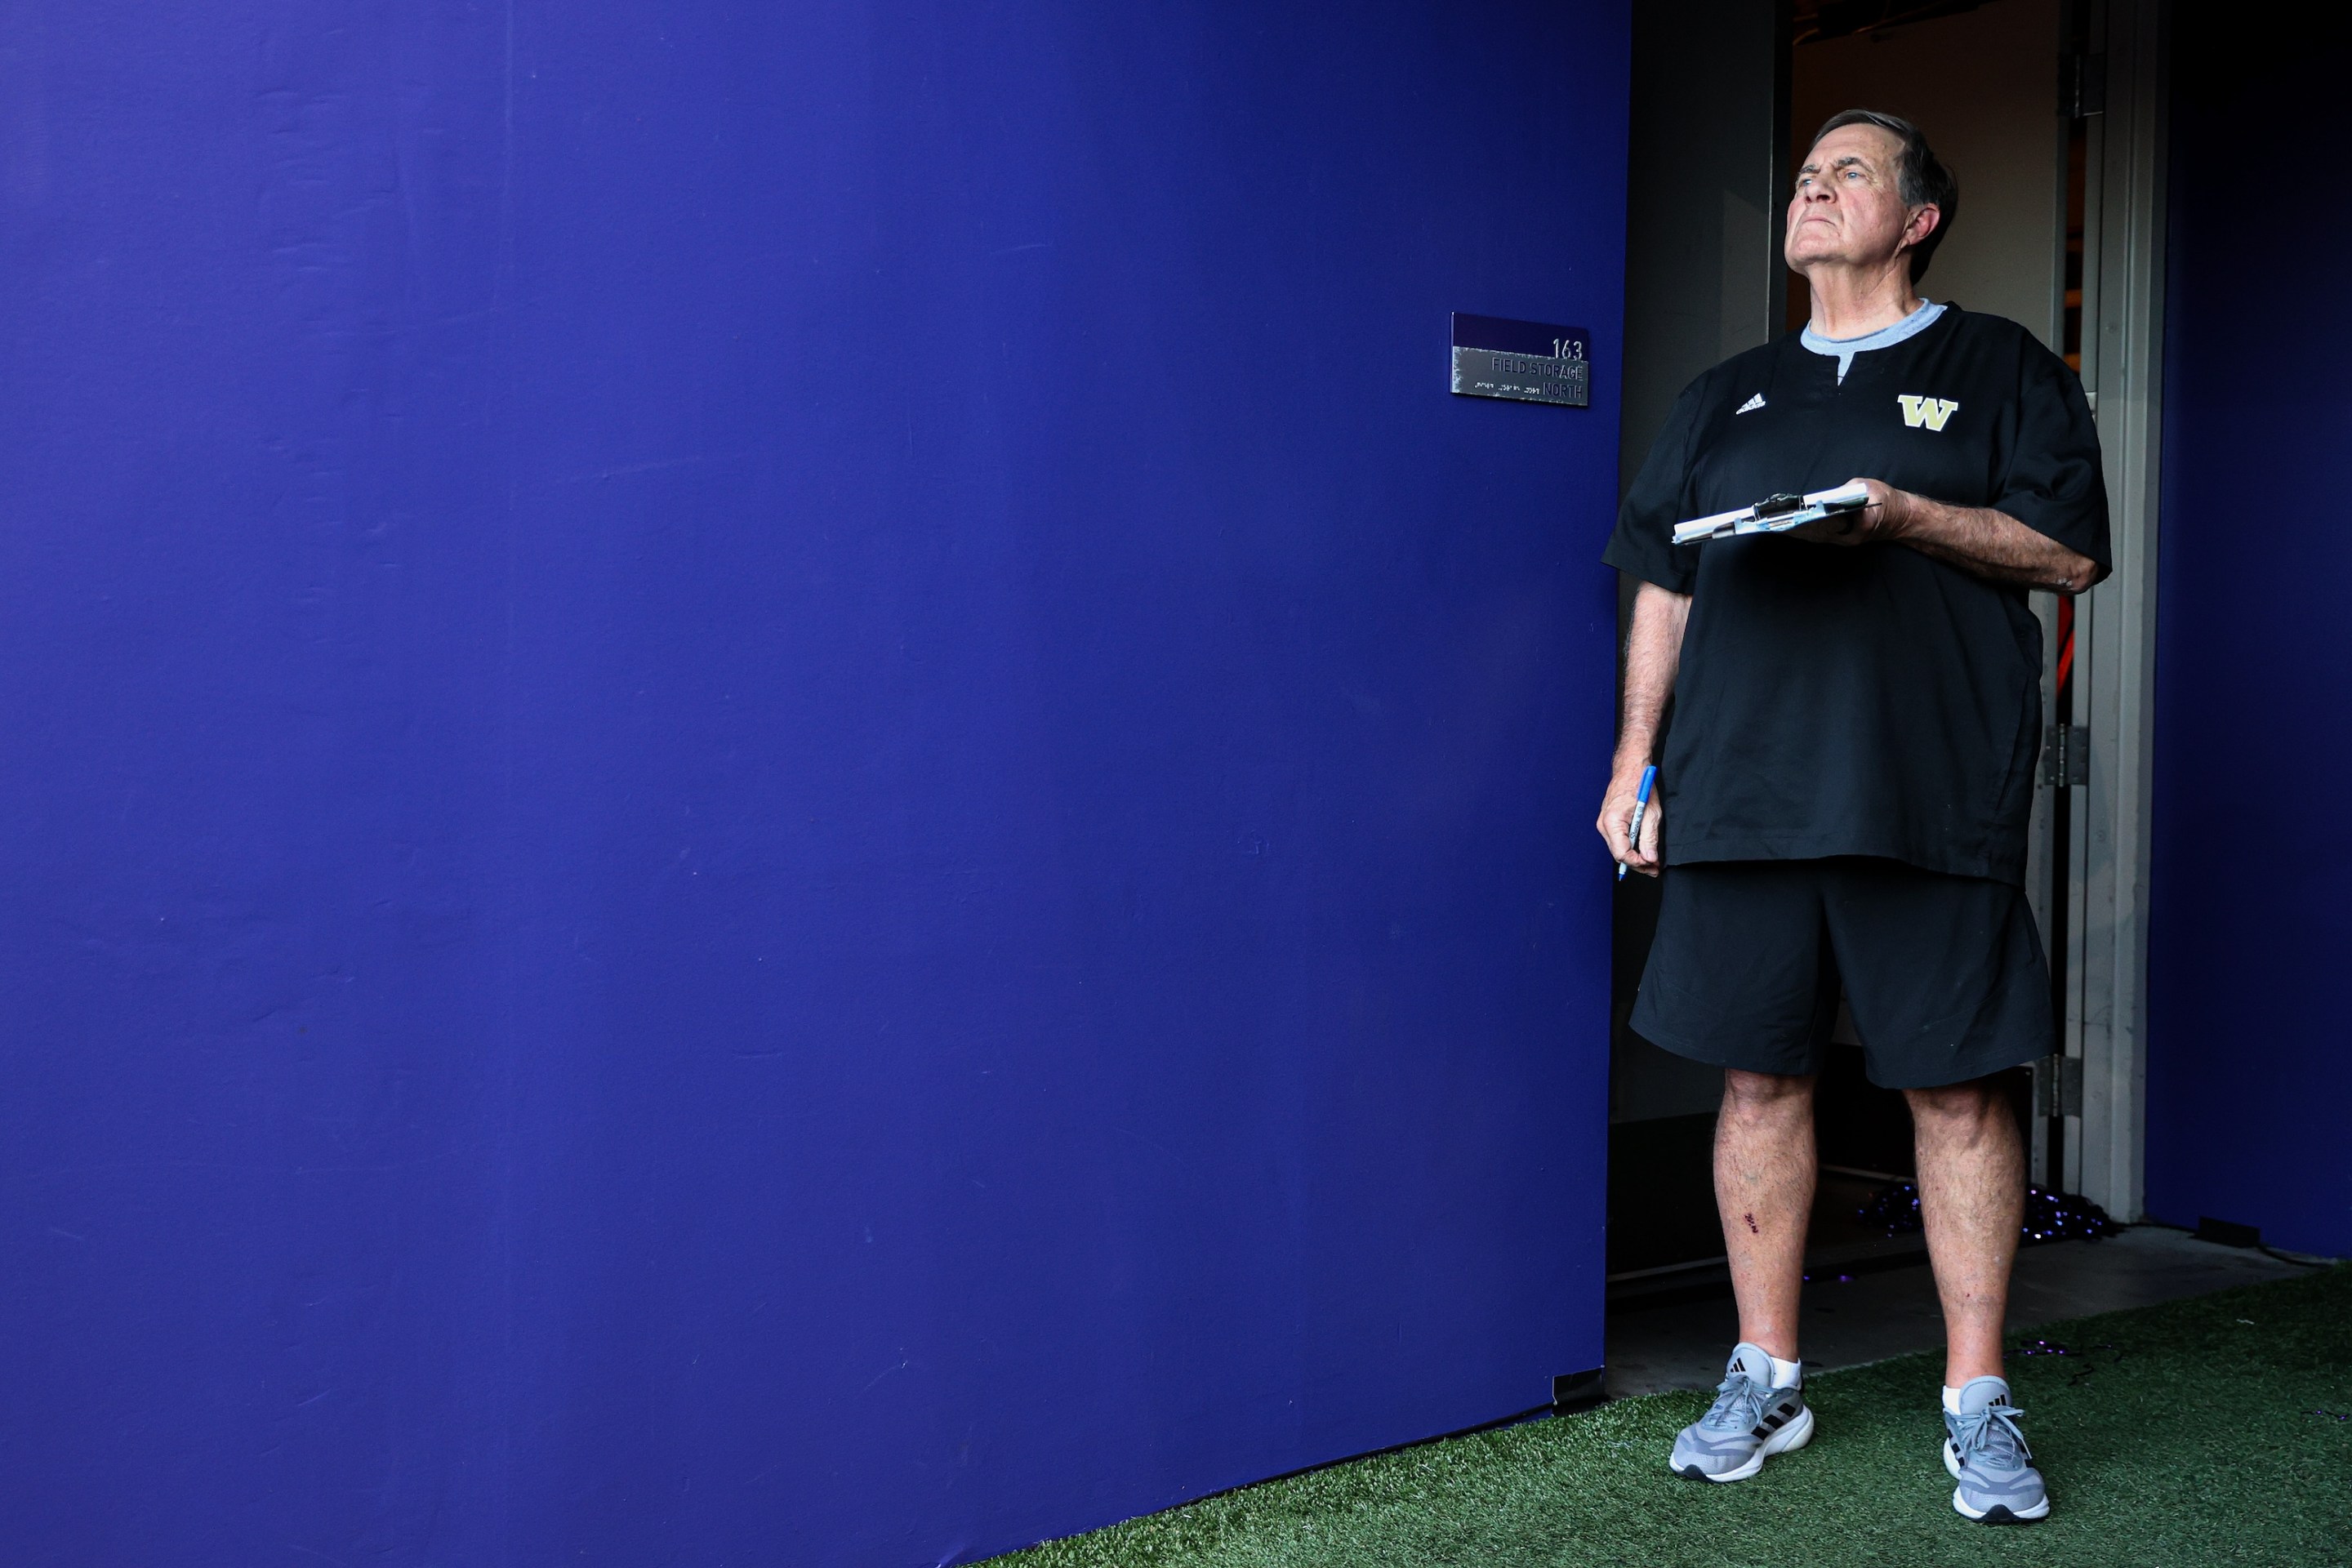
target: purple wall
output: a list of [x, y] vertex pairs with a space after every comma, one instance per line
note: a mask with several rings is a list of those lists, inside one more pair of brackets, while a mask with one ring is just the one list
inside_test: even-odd
[[[936, 1563], [1093, 1525], [1257, 1477], [1512, 1414], [1599, 1360], [1609, 867], [1586, 825], [1609, 745], [1612, 586], [1596, 560], [1614, 499], [1627, 20], [1622, 4], [648, 5], [16, 3], [0, 58], [0, 1541], [24, 1563]], [[1444, 389], [1450, 310], [1589, 325], [1602, 372], [1590, 412], [1452, 399]]]
[[[2352, 299], [2332, 282], [2294, 288], [2293, 255], [2327, 270], [2352, 249], [2352, 218], [2339, 202], [2296, 201], [2252, 221], [2248, 203], [2276, 149], [2323, 146], [2337, 133], [2336, 57], [2288, 47], [2228, 12], [2177, 7], [2156, 746], [2155, 849], [2152, 876], [2147, 1203], [2156, 1216], [2192, 1226], [2201, 1215], [2258, 1226], [2274, 1246], [2352, 1256], [2352, 1036], [2342, 988], [2352, 943], [2352, 641], [2345, 635], [2352, 548], [2343, 498], [2352, 493]], [[2251, 239], [2248, 223], [2278, 227], [2273, 239]]]

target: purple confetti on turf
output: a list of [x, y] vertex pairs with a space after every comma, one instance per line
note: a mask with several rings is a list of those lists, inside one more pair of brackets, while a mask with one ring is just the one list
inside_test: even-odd
[[[2028, 1188], [2021, 1240], [2028, 1243], [2071, 1239], [2095, 1239], [2119, 1233], [2124, 1227], [2114, 1221], [2101, 1206], [2077, 1194], [2054, 1194], [2034, 1185]], [[1923, 1228], [1916, 1184], [1904, 1181], [1879, 1190], [1858, 1212], [1858, 1216], [1892, 1236], [1916, 1232]]]

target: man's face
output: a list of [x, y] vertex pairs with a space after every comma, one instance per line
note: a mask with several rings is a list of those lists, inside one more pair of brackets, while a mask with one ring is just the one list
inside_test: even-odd
[[1908, 209], [1899, 195], [1900, 141], [1892, 133], [1871, 124], [1853, 124], [1832, 131], [1812, 148], [1801, 169], [1788, 213], [1784, 257], [1791, 269], [1804, 273], [1819, 263], [1875, 264], [1886, 262], [1906, 238], [1915, 244], [1928, 233], [1938, 217], [1934, 208]]

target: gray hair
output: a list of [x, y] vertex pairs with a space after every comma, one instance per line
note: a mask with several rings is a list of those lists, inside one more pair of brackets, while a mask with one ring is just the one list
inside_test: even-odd
[[1934, 253], [1957, 218], [1958, 186], [1955, 174], [1937, 157], [1918, 126], [1904, 118], [1877, 110], [1852, 109], [1830, 117], [1814, 135], [1813, 146], [1832, 131], [1848, 125], [1867, 124], [1895, 135], [1900, 144], [1897, 164], [1899, 195], [1906, 206], [1936, 205], [1940, 213], [1936, 227], [1912, 249], [1911, 277], [1915, 284], [1925, 275]]

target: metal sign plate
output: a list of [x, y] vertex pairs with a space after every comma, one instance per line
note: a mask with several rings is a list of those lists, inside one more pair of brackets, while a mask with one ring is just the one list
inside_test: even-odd
[[1588, 407], [1591, 381], [1590, 334], [1585, 329], [1458, 313], [1453, 314], [1452, 391], [1457, 395]]

